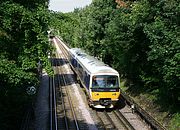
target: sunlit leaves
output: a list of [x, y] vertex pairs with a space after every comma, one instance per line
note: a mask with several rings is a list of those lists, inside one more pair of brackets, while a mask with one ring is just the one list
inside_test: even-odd
[[[16, 124], [18, 125], [20, 123], [17, 123], [22, 115], [21, 114], [22, 109], [27, 102], [32, 100], [27, 99], [26, 88], [30, 86], [38, 87], [39, 80], [37, 70], [37, 63], [40, 59], [45, 67], [48, 63], [47, 57], [47, 53], [50, 48], [48, 40], [47, 33], [49, 17], [48, 10], [46, 6], [48, 1], [44, 0], [35, 1], [33, 0], [24, 1], [16, 0], [2, 0], [0, 6], [0, 94], [1, 92], [0, 99], [0, 115], [1, 113], [0, 121], [3, 121], [4, 125], [0, 125], [0, 129], [17, 129]], [[8, 122], [12, 122], [16, 125], [12, 125]], [[13, 109], [13, 111], [9, 111]], [[13, 118], [10, 117], [13, 116]]]
[[157, 89], [159, 94], [170, 97], [169, 100], [177, 100], [180, 91], [178, 87], [180, 83], [179, 76], [180, 72], [179, 65], [180, 35], [180, 29], [179, 25], [180, 21], [180, 8], [179, 3], [175, 0], [148, 0], [128, 1], [126, 6], [121, 6], [116, 9], [116, 3], [111, 0], [95, 0], [86, 8], [77, 10], [73, 13], [67, 14], [57, 14], [58, 21], [55, 25], [60, 25], [59, 30], [62, 37], [73, 46], [83, 48], [95, 56], [99, 57], [108, 64], [112, 66], [119, 71], [122, 76], [129, 78], [134, 82], [143, 83], [147, 90]]
[[13, 87], [17, 86], [21, 86], [24, 84], [22, 83], [28, 82], [32, 82], [36, 81], [34, 76], [36, 75], [30, 72], [28, 73], [24, 71], [19, 67], [18, 68], [15, 61], [8, 61], [8, 60], [3, 58], [3, 59], [0, 60], [0, 70], [1, 82], [1, 86], [2, 88], [4, 85], [4, 89], [8, 89], [11, 85]]

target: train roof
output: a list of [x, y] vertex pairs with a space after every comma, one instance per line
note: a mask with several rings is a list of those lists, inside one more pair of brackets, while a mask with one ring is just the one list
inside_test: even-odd
[[93, 72], [94, 74], [97, 73], [95, 74], [100, 73], [109, 73], [118, 74], [118, 72], [112, 68], [105, 64], [101, 61], [100, 61], [92, 56], [91, 56], [87, 54], [82, 50], [79, 48], [72, 48], [69, 50], [70, 52], [75, 58], [76, 59], [79, 61], [82, 66], [84, 66], [84, 67], [88, 72], [92, 74]]

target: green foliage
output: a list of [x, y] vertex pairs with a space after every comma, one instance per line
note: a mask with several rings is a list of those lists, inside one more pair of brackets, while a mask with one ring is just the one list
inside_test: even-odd
[[[93, 0], [92, 4], [82, 9], [77, 9], [72, 13], [65, 14], [59, 13], [54, 13], [53, 16], [54, 28], [59, 30], [59, 33], [65, 41], [69, 43], [73, 47], [79, 47], [83, 48], [92, 55], [98, 57], [111, 66], [118, 70], [123, 78], [127, 78], [131, 83], [135, 83], [138, 87], [139, 93], [144, 92], [148, 92], [155, 96], [149, 97], [161, 105], [170, 106], [165, 108], [172, 112], [180, 111], [172, 108], [178, 108], [180, 101], [180, 49], [180, 25], [179, 27], [180, 19], [180, 6], [178, 1], [174, 0], [146, 0], [126, 1], [126, 6], [120, 6], [116, 9], [116, 3], [112, 0]], [[129, 89], [133, 89], [134, 86], [130, 86]]]
[[180, 121], [179, 123], [180, 118], [180, 114], [178, 113], [174, 115], [172, 121], [171, 120], [169, 130], [176, 130], [180, 129]]
[[145, 25], [144, 30], [145, 33], [150, 41], [149, 47], [150, 49], [147, 54], [148, 54], [148, 58], [147, 59], [151, 64], [153, 69], [153, 73], [149, 73], [145, 76], [148, 77], [156, 77], [156, 75], [158, 75], [157, 80], [158, 78], [158, 86], [163, 88], [164, 94], [168, 96], [169, 97], [169, 101], [179, 102], [178, 100], [179, 96], [179, 92], [180, 88], [178, 87], [180, 84], [180, 80], [179, 76], [180, 72], [179, 57], [179, 53], [180, 43], [178, 33], [179, 35], [180, 29], [178, 25], [179, 20], [177, 19], [178, 15], [177, 11], [179, 10], [178, 4], [179, 3], [173, 0], [170, 1], [159, 1], [155, 7], [149, 7], [153, 10], [154, 16], [154, 21], [150, 23]]
[[7, 86], [7, 88], [11, 86], [23, 86], [25, 82], [26, 83], [31, 82], [37, 83], [37, 80], [34, 73], [30, 72], [28, 72], [28, 73], [22, 70], [22, 68], [17, 67], [16, 63], [14, 62], [16, 61], [10, 61], [6, 59], [3, 57], [1, 57], [0, 64], [0, 72], [1, 80], [0, 78], [2, 86], [0, 87], [5, 87], [4, 90]]
[[[82, 47], [91, 53], [93, 55], [102, 58], [102, 55], [104, 51], [105, 45], [103, 40], [105, 36], [105, 29], [107, 25], [110, 21], [112, 19], [111, 15], [115, 9], [116, 7], [116, 3], [112, 0], [108, 0], [104, 1], [100, 0], [96, 0], [92, 2], [92, 4], [84, 11], [80, 12], [80, 23], [81, 23], [79, 27], [81, 29], [76, 32], [82, 32], [78, 34], [80, 38], [78, 39], [80, 43], [81, 46], [79, 47]], [[105, 3], [107, 4], [104, 4]], [[100, 49], [97, 49], [98, 48]]]
[[27, 87], [33, 86], [38, 87], [39, 83], [39, 78], [37, 68], [39, 59], [43, 63], [43, 67], [46, 68], [49, 62], [47, 58], [47, 54], [50, 48], [47, 35], [49, 16], [49, 12], [47, 8], [47, 0], [34, 1], [34, 0], [27, 1], [11, 0], [2, 0], [0, 6], [0, 67], [0, 116], [1, 114], [0, 120], [1, 122], [0, 129], [18, 129], [19, 122], [23, 116], [22, 117], [22, 112], [26, 104], [30, 103], [32, 97], [28, 96], [26, 92]]
[[71, 16], [74, 15], [70, 13], [64, 14], [60, 12], [56, 13], [54, 12], [50, 12], [51, 16], [50, 25], [51, 30], [52, 28], [53, 33], [57, 34], [55, 35], [59, 35], [64, 38], [63, 39], [63, 40], [68, 43], [73, 44], [73, 36], [76, 26], [78, 26], [78, 23], [76, 19], [76, 16]]
[[53, 19], [54, 27], [58, 29], [62, 38], [72, 46], [84, 48], [87, 51], [93, 55], [102, 59], [106, 63], [114, 67], [120, 72], [121, 76], [129, 79], [133, 82], [142, 83], [147, 90], [152, 90], [160, 89], [159, 94], [169, 97], [167, 101], [179, 102], [179, 95], [180, 76], [179, 55], [180, 41], [178, 36], [180, 31], [179, 24], [179, 3], [174, 0], [161, 0], [155, 1], [145, 0], [126, 2], [128, 6], [116, 8], [116, 3], [112, 0], [93, 0], [92, 4], [83, 9], [77, 9], [72, 13], [65, 14], [59, 13], [53, 13]]

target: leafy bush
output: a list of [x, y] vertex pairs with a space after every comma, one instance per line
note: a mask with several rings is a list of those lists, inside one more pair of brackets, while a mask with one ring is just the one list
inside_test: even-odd
[[47, 53], [50, 49], [50, 45], [48, 41], [47, 32], [48, 28], [49, 12], [47, 8], [47, 0], [34, 1], [34, 0], [23, 1], [17, 0], [2, 0], [0, 6], [0, 52], [0, 105], [0, 120], [1, 122], [0, 129], [18, 129], [22, 116], [22, 112], [26, 104], [30, 103], [32, 97], [27, 95], [26, 91], [27, 87], [33, 86], [38, 87], [39, 83], [39, 78], [37, 69], [39, 60], [42, 60], [43, 65], [46, 66], [48, 63], [47, 57]]

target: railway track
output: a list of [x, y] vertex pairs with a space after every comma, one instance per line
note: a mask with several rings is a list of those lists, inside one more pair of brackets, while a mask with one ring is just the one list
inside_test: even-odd
[[58, 129], [63, 129], [61, 128], [68, 129], [68, 124], [65, 108], [65, 106], [63, 94], [62, 90], [63, 91], [61, 86], [63, 86], [63, 81], [62, 83], [61, 76], [57, 73], [59, 73], [58, 67], [58, 63], [56, 59], [54, 59], [53, 62], [54, 69], [55, 75], [56, 93], [57, 97], [56, 95], [57, 99], [56, 98], [57, 105], [57, 109], [58, 107], [57, 111], [58, 127]]
[[[96, 113], [95, 111], [96, 115], [101, 123], [100, 128], [105, 129], [120, 129], [129, 130], [133, 130], [135, 129], [122, 114], [121, 115], [119, 111], [113, 111], [109, 112], [105, 111], [96, 111]], [[64, 52], [64, 59], [67, 59], [68, 58], [67, 54], [68, 56], [67, 47], [66, 49], [65, 45], [57, 44], [59, 45], [55, 45], [57, 46], [61, 49], [60, 50]]]
[[[97, 111], [95, 112], [98, 118], [102, 125], [100, 127], [104, 129], [114, 129], [135, 130], [133, 127], [123, 115], [123, 114], [120, 113], [120, 111], [113, 111], [109, 112], [104, 110], [102, 111]], [[57, 46], [64, 52], [64, 56], [65, 58], [63, 59], [68, 59], [68, 55], [67, 48], [65, 45], [61, 45], [61, 44]]]
[[127, 117], [124, 117], [122, 113], [118, 110], [113, 111], [114, 115], [115, 113], [116, 118], [118, 118], [118, 119], [122, 124], [125, 129], [130, 130], [135, 130], [135, 128], [130, 124], [132, 123], [128, 123], [130, 122], [125, 118]]
[[135, 130], [135, 129], [129, 122], [122, 114], [119, 110], [105, 110], [101, 111], [96, 111], [96, 113], [103, 126], [100, 126], [105, 129], [120, 130]]
[[112, 118], [108, 115], [106, 111], [96, 111], [96, 114], [99, 119], [101, 122], [103, 129], [112, 129], [112, 130], [116, 129], [115, 123], [113, 122]]
[[[93, 110], [96, 115], [92, 115], [97, 117], [99, 123], [96, 124], [98, 124], [97, 128], [100, 129], [111, 129], [130, 130], [140, 130], [138, 129], [144, 130], [148, 130], [152, 129], [151, 124], [146, 124], [143, 120], [145, 119], [140, 119], [140, 116], [137, 115], [137, 113], [132, 113], [132, 111], [130, 107], [126, 104], [123, 108], [124, 109], [110, 110], [105, 110], [101, 111]], [[67, 125], [61, 128], [68, 129], [81, 129], [81, 124], [79, 123], [77, 118], [75, 113], [77, 112], [71, 112], [74, 111], [70, 109], [74, 108], [73, 104], [69, 105], [67, 105], [67, 102], [69, 102], [72, 100], [69, 94], [68, 95], [69, 90], [67, 89], [69, 89], [68, 84], [72, 81], [67, 81], [68, 78], [66, 77], [65, 73], [69, 73], [70, 72], [65, 72], [66, 67], [62, 69], [59, 69], [58, 72], [58, 79], [56, 76], [56, 81], [57, 79], [60, 84], [58, 84], [59, 88], [59, 92], [61, 92], [62, 93], [57, 94], [61, 96], [61, 102], [60, 100], [57, 102], [60, 102], [61, 110], [57, 110], [61, 112], [61, 113], [58, 112], [59, 117], [57, 117], [65, 120], [58, 124], [62, 124], [58, 127], [64, 126], [62, 125], [65, 124]], [[56, 57], [59, 57], [59, 62], [61, 61], [61, 63], [57, 63], [62, 65], [67, 64], [68, 56], [68, 50], [69, 48], [60, 40], [56, 39], [56, 41], [58, 44], [56, 46], [57, 49], [58, 47], [61, 53]], [[72, 128], [67, 128], [72, 125], [68, 121], [70, 117], [71, 119], [72, 117], [74, 124], [73, 122]], [[63, 108], [61, 104], [65, 104]], [[59, 75], [60, 72], [63, 75]], [[74, 113], [75, 114], [74, 117], [72, 113]], [[67, 87], [62, 87], [62, 86], [66, 86]], [[65, 123], [63, 122], [67, 122], [68, 123]], [[65, 113], [69, 112], [68, 113], [68, 114]], [[65, 98], [62, 97], [67, 97]], [[63, 58], [62, 56], [63, 54]]]
[[[69, 81], [67, 81], [66, 76], [65, 76], [67, 72], [66, 73], [66, 69], [64, 69], [63, 65], [66, 65], [66, 61], [64, 57], [61, 57], [64, 55], [58, 55], [60, 54], [56, 53], [56, 57], [53, 64], [54, 64], [54, 69], [56, 74], [55, 78], [57, 94], [57, 111], [58, 129], [60, 129], [64, 130], [64, 129], [68, 130], [72, 129], [73, 130], [79, 130], [79, 126], [78, 122], [74, 108], [71, 97], [68, 90], [68, 85]], [[56, 60], [59, 59], [61, 60]]]
[[[155, 120], [146, 114], [145, 115], [146, 112], [140, 108], [137, 108], [138, 112], [132, 113], [132, 109], [128, 106], [135, 102], [131, 102], [129, 98], [127, 101], [128, 103], [122, 108], [114, 110], [95, 110], [89, 109], [90, 113], [91, 113], [94, 120], [97, 119], [98, 121], [93, 124], [94, 123], [89, 123], [85, 122], [81, 114], [78, 113], [76, 107], [77, 107], [75, 103], [73, 98], [76, 96], [72, 94], [73, 92], [72, 88], [78, 86], [75, 86], [76, 82], [72, 78], [73, 73], [68, 70], [68, 56], [68, 47], [61, 43], [63, 42], [57, 40], [57, 42], [62, 44], [58, 44], [58, 46], [60, 53], [56, 53], [56, 57], [52, 57], [52, 65], [55, 73], [54, 77], [49, 78], [50, 93], [49, 97], [50, 105], [50, 124], [49, 126], [50, 130], [88, 130], [86, 129], [93, 130], [97, 129], [128, 130], [151, 130], [149, 129], [157, 130], [157, 129], [161, 130], [165, 130], [165, 129], [155, 122]], [[26, 117], [25, 115], [23, 125], [21, 126], [21, 130], [25, 130], [30, 128], [29, 125], [30, 115], [28, 112]], [[95, 127], [90, 128], [86, 125], [91, 125]], [[143, 123], [147, 121], [147, 124]], [[137, 103], [135, 106], [137, 107]], [[86, 103], [87, 105], [87, 100]]]
[[56, 90], [55, 86], [55, 82], [54, 77], [49, 77], [49, 87], [50, 85], [49, 92], [49, 96], [50, 100], [49, 98], [50, 102], [49, 100], [50, 104], [50, 130], [57, 130], [57, 115], [56, 111], [57, 113], [56, 108], [56, 92], [55, 88]]

